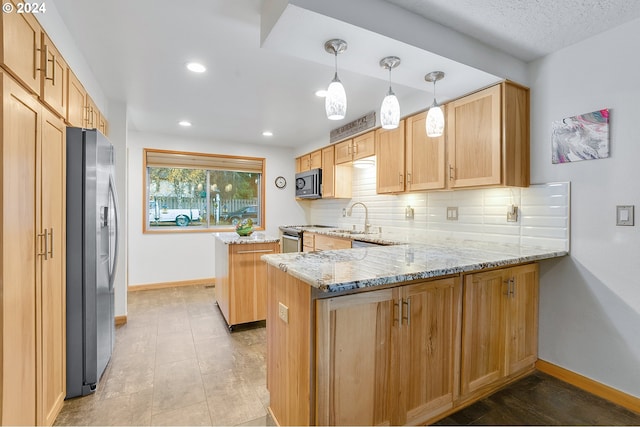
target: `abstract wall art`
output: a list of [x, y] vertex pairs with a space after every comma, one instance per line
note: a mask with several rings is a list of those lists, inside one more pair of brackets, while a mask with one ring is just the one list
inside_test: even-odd
[[609, 108], [600, 110], [555, 121], [552, 124], [552, 163], [554, 164], [606, 158], [609, 157]]

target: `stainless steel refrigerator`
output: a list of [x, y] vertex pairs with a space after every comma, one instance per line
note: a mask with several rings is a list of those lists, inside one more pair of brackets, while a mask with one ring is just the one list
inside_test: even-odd
[[112, 354], [115, 340], [114, 311], [114, 285], [118, 248], [118, 211], [117, 196], [114, 179], [114, 148], [104, 135], [95, 129], [67, 128], [67, 260], [66, 265], [67, 325], [67, 398], [86, 395], [94, 392]]

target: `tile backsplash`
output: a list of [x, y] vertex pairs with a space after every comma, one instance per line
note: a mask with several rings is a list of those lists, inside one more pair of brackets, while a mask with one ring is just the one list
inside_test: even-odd
[[[358, 201], [365, 203], [368, 208], [369, 222], [376, 231], [380, 226], [383, 232], [402, 232], [427, 233], [434, 236], [464, 239], [501, 242], [543, 247], [558, 250], [569, 250], [570, 183], [564, 182], [531, 185], [527, 188], [500, 188], [410, 193], [395, 195], [377, 195], [375, 191], [375, 168], [353, 170], [352, 199], [330, 199], [301, 202], [305, 207], [311, 224], [333, 225], [346, 228], [363, 228], [365, 211], [362, 206], [353, 207], [352, 217], [343, 217], [342, 211]], [[517, 222], [507, 222], [507, 214], [513, 204], [518, 207]], [[458, 207], [458, 217], [457, 221], [447, 220], [447, 207]], [[404, 217], [407, 206], [413, 208], [414, 216], [411, 220]]]

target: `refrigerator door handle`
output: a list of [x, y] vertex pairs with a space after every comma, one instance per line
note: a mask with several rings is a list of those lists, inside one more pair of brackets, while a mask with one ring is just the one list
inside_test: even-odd
[[109, 190], [110, 196], [113, 201], [114, 210], [115, 228], [115, 239], [113, 257], [113, 266], [109, 273], [109, 290], [113, 289], [114, 284], [115, 280], [115, 274], [118, 260], [119, 244], [119, 209], [117, 193], [112, 173], [109, 176]]

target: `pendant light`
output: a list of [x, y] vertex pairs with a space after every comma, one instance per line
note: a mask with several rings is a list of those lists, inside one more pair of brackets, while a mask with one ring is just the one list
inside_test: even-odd
[[324, 48], [329, 53], [334, 54], [335, 58], [335, 75], [327, 90], [327, 94], [325, 98], [325, 107], [327, 118], [331, 120], [342, 120], [346, 115], [347, 102], [345, 90], [337, 74], [337, 55], [345, 51], [347, 47], [346, 41], [339, 39], [332, 39], [325, 42]]
[[445, 122], [444, 115], [441, 107], [437, 103], [435, 93], [435, 85], [437, 81], [442, 79], [446, 75], [441, 71], [434, 71], [425, 75], [425, 80], [428, 82], [433, 82], [434, 90], [434, 98], [433, 103], [429, 108], [426, 120], [426, 134], [430, 137], [438, 137], [443, 134]]
[[400, 108], [398, 100], [391, 88], [391, 70], [399, 65], [401, 61], [397, 56], [389, 56], [380, 60], [380, 65], [381, 67], [389, 70], [389, 90], [382, 102], [380, 111], [381, 125], [383, 129], [395, 129], [398, 127], [400, 119]]

